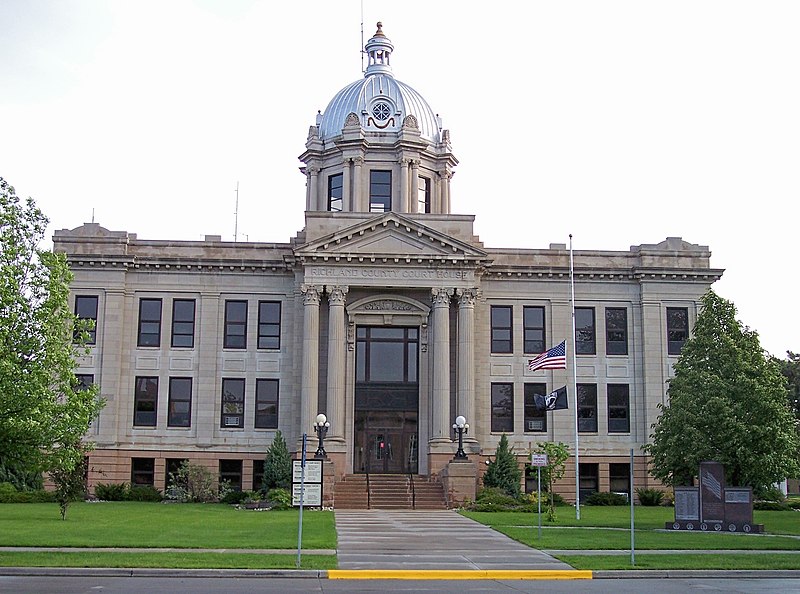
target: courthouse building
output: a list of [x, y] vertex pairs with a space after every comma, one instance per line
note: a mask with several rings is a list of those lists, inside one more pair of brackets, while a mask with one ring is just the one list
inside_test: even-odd
[[[473, 215], [460, 214], [449, 184], [458, 163], [440, 119], [416, 89], [394, 78], [390, 62], [393, 46], [380, 27], [364, 48], [369, 62], [363, 78], [337, 92], [310, 128], [301, 160], [307, 184], [305, 197], [297, 196], [297, 208], [305, 208], [305, 228], [277, 243], [222, 241], [220, 236], [206, 236], [205, 241], [144, 240], [127, 231], [108, 230], [95, 223], [54, 233], [54, 249], [66, 253], [74, 276], [70, 294], [77, 316], [96, 320], [89, 354], [78, 361], [80, 380], [98, 384], [107, 404], [87, 435], [97, 446], [91, 454], [90, 483], [124, 481], [164, 488], [167, 474], [186, 458], [202, 463], [244, 490], [260, 486], [265, 451], [279, 429], [295, 453], [308, 432], [312, 453], [316, 445], [312, 426], [319, 412], [331, 423], [325, 445], [336, 482], [349, 475], [407, 473], [435, 481], [447, 476], [455, 451], [452, 425], [459, 414], [470, 424], [463, 443], [477, 475], [505, 433], [521, 460], [537, 442], [562, 441], [574, 448], [577, 401], [581, 491], [629, 491], [630, 449], [634, 448], [636, 485], [651, 483], [642, 451], [666, 394], [666, 381], [697, 316], [700, 298], [723, 272], [710, 267], [708, 248], [673, 237], [621, 251], [588, 250], [574, 252], [575, 327], [573, 336], [569, 249], [562, 243], [518, 249], [485, 246], [473, 231]], [[528, 360], [566, 339], [567, 369], [529, 371]], [[567, 385], [570, 410], [544, 411], [535, 408], [535, 397]], [[575, 500], [574, 456], [559, 491]], [[500, 206], [504, 196], [491, 197]]]

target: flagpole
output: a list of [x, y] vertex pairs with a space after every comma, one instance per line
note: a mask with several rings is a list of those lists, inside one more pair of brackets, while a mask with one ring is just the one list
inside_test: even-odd
[[572, 339], [573, 344], [572, 353], [573, 383], [573, 392], [575, 400], [574, 412], [575, 434], [575, 467], [576, 519], [580, 521], [580, 500], [579, 477], [579, 448], [578, 425], [578, 403], [577, 380], [576, 336], [575, 300], [574, 279], [573, 254], [572, 243], [572, 234], [569, 235], [570, 275], [571, 299], [572, 327]]

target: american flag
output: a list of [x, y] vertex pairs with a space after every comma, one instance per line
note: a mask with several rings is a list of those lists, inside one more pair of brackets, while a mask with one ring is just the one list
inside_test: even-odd
[[538, 369], [566, 369], [566, 341], [562, 341], [561, 343], [534, 358], [528, 361], [529, 371], [534, 371]]

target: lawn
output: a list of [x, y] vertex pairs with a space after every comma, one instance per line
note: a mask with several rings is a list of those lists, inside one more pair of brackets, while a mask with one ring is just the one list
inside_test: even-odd
[[[231, 506], [218, 504], [173, 504], [125, 502], [90, 503], [80, 502], [70, 506], [66, 521], [61, 520], [57, 504], [0, 504], [0, 546], [58, 547], [207, 548], [270, 549], [297, 549], [298, 515], [297, 510], [279, 511], [262, 511], [238, 510]], [[328, 511], [305, 511], [303, 517], [303, 549], [336, 549], [336, 535], [333, 512]]]

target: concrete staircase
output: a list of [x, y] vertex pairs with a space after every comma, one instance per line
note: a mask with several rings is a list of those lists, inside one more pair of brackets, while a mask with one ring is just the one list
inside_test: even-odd
[[334, 500], [334, 507], [338, 509], [371, 509], [404, 510], [416, 509], [435, 510], [447, 509], [443, 489], [441, 483], [432, 481], [427, 477], [418, 475], [413, 476], [413, 487], [409, 476], [397, 474], [370, 474], [368, 495], [366, 475], [348, 475], [335, 485]]

